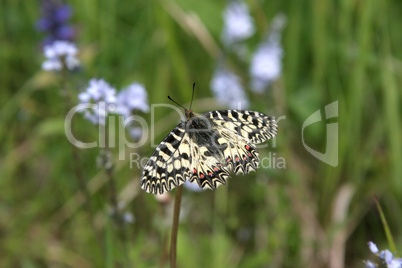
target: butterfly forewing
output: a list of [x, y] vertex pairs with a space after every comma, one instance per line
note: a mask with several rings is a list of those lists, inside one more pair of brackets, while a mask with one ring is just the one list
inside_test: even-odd
[[192, 182], [196, 181], [201, 188], [208, 189], [214, 189], [221, 185], [225, 184], [230, 172], [246, 174], [257, 169], [259, 164], [258, 153], [254, 145], [275, 137], [277, 130], [277, 125], [274, 119], [264, 114], [254, 111], [230, 110], [208, 112], [200, 115], [191, 112], [191, 118], [189, 117], [170, 132], [156, 149], [144, 168], [141, 180], [141, 188], [149, 193], [160, 194], [173, 189], [188, 180]]
[[191, 162], [189, 147], [190, 142], [189, 137], [185, 130], [185, 124], [183, 121], [169, 133], [155, 150], [148, 161], [142, 172], [141, 184], [141, 188], [147, 192], [155, 194], [159, 193], [160, 194], [166, 191], [168, 191], [180, 185], [189, 179], [189, 166]]

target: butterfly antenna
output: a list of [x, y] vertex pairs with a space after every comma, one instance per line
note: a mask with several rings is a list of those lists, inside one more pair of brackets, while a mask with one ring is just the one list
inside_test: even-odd
[[170, 100], [179, 106], [185, 109], [186, 110], [188, 109], [186, 108], [175, 101], [169, 96], [168, 97], [169, 101]]
[[192, 96], [190, 104], [190, 111], [191, 109], [193, 100], [195, 89], [195, 83], [193, 83], [193, 89]]

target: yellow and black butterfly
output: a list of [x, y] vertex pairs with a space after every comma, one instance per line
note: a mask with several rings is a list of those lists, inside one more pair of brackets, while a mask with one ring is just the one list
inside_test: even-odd
[[177, 125], [163, 140], [151, 156], [143, 170], [141, 180], [141, 188], [148, 193], [159, 194], [169, 191], [182, 184], [186, 181], [197, 182], [201, 188], [215, 189], [222, 184], [225, 184], [230, 172], [246, 174], [257, 169], [259, 162], [258, 154], [255, 145], [266, 141], [276, 136], [278, 127], [276, 121], [271, 117], [259, 112], [246, 110], [226, 110], [214, 111], [198, 114], [193, 112], [190, 104], [190, 109], [185, 109], [186, 120]]

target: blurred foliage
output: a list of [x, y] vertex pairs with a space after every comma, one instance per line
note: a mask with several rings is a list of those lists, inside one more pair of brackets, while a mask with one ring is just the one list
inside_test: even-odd
[[[279, 130], [273, 150], [260, 149], [261, 158], [273, 154], [286, 160], [286, 169], [260, 169], [253, 174], [231, 178], [228, 185], [215, 190], [199, 193], [184, 191], [182, 215], [178, 241], [178, 266], [186, 267], [360, 267], [369, 254], [366, 243], [371, 240], [386, 249], [386, 238], [372, 196], [378, 195], [398, 250], [402, 251], [402, 174], [401, 79], [402, 35], [401, 2], [396, 0], [376, 1], [253, 1], [248, 2], [257, 27], [257, 33], [246, 42], [250, 54], [267, 33], [271, 19], [281, 11], [289, 18], [283, 35], [284, 63], [282, 78], [261, 96], [248, 91], [253, 110], [285, 118], [279, 122]], [[93, 214], [87, 213], [79, 186], [74, 177], [71, 147], [64, 134], [65, 105], [57, 76], [42, 71], [40, 65], [43, 60], [40, 44], [43, 35], [35, 31], [35, 22], [40, 16], [39, 1], [9, 1], [1, 2], [0, 56], [0, 267], [125, 267], [128, 262], [133, 267], [167, 267], [172, 201], [159, 202], [151, 195], [140, 190], [139, 183], [141, 168], [130, 168], [129, 159], [119, 160], [115, 150], [117, 195], [135, 217], [135, 222], [125, 226], [128, 258], [124, 256], [118, 232], [108, 216], [107, 177], [95, 166], [99, 149], [79, 150], [80, 162], [93, 204]], [[191, 96], [191, 84], [197, 82], [196, 99], [192, 108], [197, 112], [223, 108], [213, 101], [209, 85], [216, 63], [225, 50], [219, 42], [225, 1], [164, 0], [160, 1], [75, 1], [70, 1], [74, 14], [71, 22], [78, 27], [78, 45], [83, 68], [68, 81], [75, 97], [92, 77], [103, 78], [119, 89], [135, 80], [144, 84], [148, 90], [150, 103], [167, 103], [167, 94], [187, 106]], [[335, 168], [322, 162], [306, 152], [301, 140], [303, 122], [313, 113], [335, 101], [339, 101], [339, 117], [333, 122], [339, 122], [339, 163]], [[155, 144], [180, 120], [175, 112], [160, 108], [155, 111]], [[323, 153], [326, 149], [325, 120], [306, 130], [305, 138], [308, 145]], [[88, 141], [97, 140], [97, 128], [76, 115], [76, 136]], [[247, 77], [246, 67], [228, 52], [227, 60], [234, 71], [242, 77]], [[140, 149], [128, 149], [126, 156], [132, 151], [148, 158], [153, 150], [149, 139]], [[145, 114], [145, 119], [151, 123], [151, 115]]]

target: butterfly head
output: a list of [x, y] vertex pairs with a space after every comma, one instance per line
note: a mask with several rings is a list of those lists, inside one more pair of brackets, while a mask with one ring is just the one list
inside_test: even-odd
[[195, 113], [191, 110], [185, 109], [185, 115], [187, 119], [188, 120], [189, 120], [195, 116]]
[[168, 97], [168, 98], [179, 106], [183, 108], [184, 108], [185, 112], [185, 115], [187, 119], [187, 121], [191, 120], [194, 117], [198, 115], [192, 111], [191, 108], [193, 100], [195, 88], [195, 83], [193, 83], [193, 91], [191, 100], [190, 105], [190, 109], [188, 109], [183, 106], [175, 101], [169, 96]]

